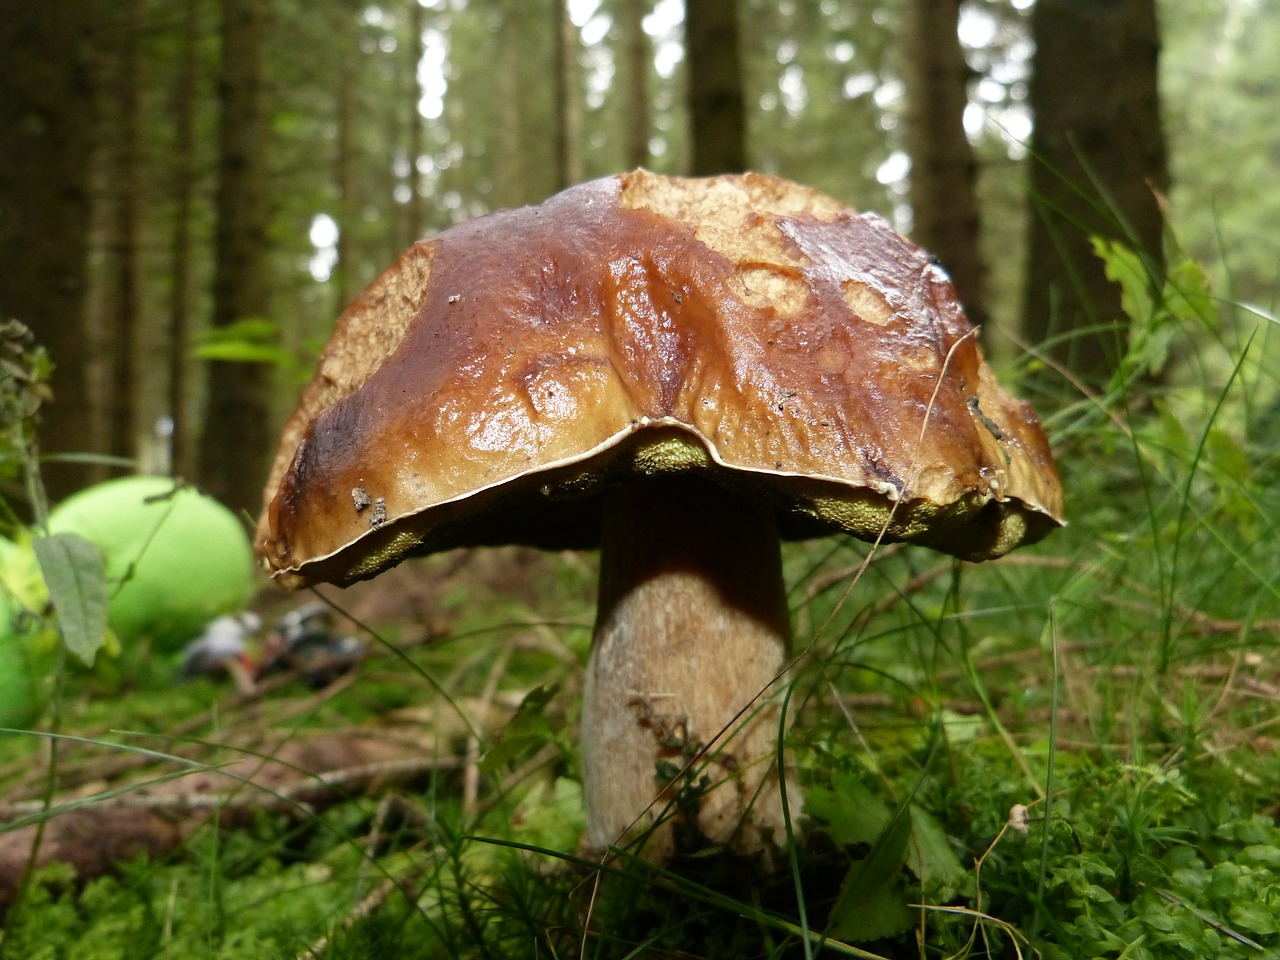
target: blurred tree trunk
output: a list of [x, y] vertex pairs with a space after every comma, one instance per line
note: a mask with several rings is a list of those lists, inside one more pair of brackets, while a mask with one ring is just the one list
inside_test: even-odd
[[[86, 59], [92, 10], [89, 0], [45, 0], [8, 4], [0, 21], [0, 145], [0, 296], [0, 316], [17, 318], [29, 326], [56, 364], [52, 384], [55, 399], [43, 407], [39, 440], [45, 453], [80, 453], [95, 449], [86, 413], [90, 402], [87, 375], [86, 319], [90, 133], [92, 117]], [[83, 464], [49, 464], [43, 475], [51, 496], [57, 499], [84, 485], [89, 473]]]
[[[336, 12], [337, 22], [335, 29], [338, 41], [339, 59], [335, 69], [337, 87], [336, 96], [336, 142], [334, 175], [338, 197], [338, 216], [337, 259], [331, 278], [337, 315], [347, 304], [354, 294], [357, 280], [355, 268], [355, 225], [360, 214], [357, 192], [356, 159], [356, 108], [358, 77], [357, 66], [360, 56], [356, 27], [356, 11], [341, 3]], [[410, 182], [413, 173], [411, 159]]]
[[187, 355], [191, 336], [193, 301], [193, 261], [192, 216], [198, 176], [196, 153], [197, 82], [199, 69], [200, 13], [198, 0], [184, 0], [180, 41], [181, 55], [174, 80], [171, 113], [175, 134], [172, 189], [173, 215], [170, 243], [170, 264], [171, 278], [168, 331], [168, 386], [167, 409], [172, 420], [170, 469], [173, 476], [190, 478], [195, 475], [189, 421], [189, 384]]
[[555, 113], [557, 175], [555, 189], [562, 189], [583, 179], [582, 142], [582, 111], [579, 93], [579, 33], [569, 14], [567, 0], [552, 0], [555, 18], [554, 55], [556, 80]]
[[643, 25], [643, 20], [649, 10], [648, 0], [624, 0], [622, 9], [624, 42], [623, 55], [627, 80], [626, 164], [629, 168], [648, 166], [650, 154], [649, 145], [651, 127], [649, 89], [649, 75], [652, 67], [653, 53]]
[[1038, 0], [1033, 9], [1032, 28], [1036, 46], [1029, 100], [1035, 117], [1030, 174], [1031, 217], [1024, 308], [1024, 336], [1091, 382], [1102, 382], [1113, 372], [1124, 336], [1110, 325], [1122, 318], [1119, 287], [1107, 280], [1102, 262], [1093, 254], [1090, 235], [1122, 238], [1139, 249], [1156, 279], [1163, 273], [1162, 219], [1155, 191], [1166, 192], [1169, 180], [1157, 85], [1159, 39], [1154, 0], [1115, 0], [1105, 3], [1070, 0]]
[[[268, 318], [270, 311], [268, 260], [267, 144], [268, 134], [264, 84], [265, 6], [258, 0], [223, 0], [219, 143], [212, 320], [215, 327], [225, 327], [240, 320]], [[270, 418], [271, 368], [265, 364], [224, 361], [210, 361], [208, 399], [200, 448], [200, 484], [230, 507], [256, 515], [261, 506], [261, 493], [269, 463], [274, 432]]]
[[952, 279], [972, 323], [984, 323], [986, 315], [983, 292], [984, 272], [979, 245], [979, 215], [976, 194], [977, 162], [964, 128], [969, 70], [958, 35], [960, 0], [907, 0], [903, 21], [903, 72], [907, 99], [905, 142], [911, 160], [910, 195], [913, 214], [913, 239], [936, 255]]
[[111, 103], [114, 115], [109, 121], [114, 158], [108, 162], [111, 171], [110, 182], [106, 187], [114, 207], [109, 243], [114, 281], [112, 302], [107, 316], [104, 341], [110, 352], [109, 400], [109, 453], [120, 458], [137, 459], [139, 452], [139, 395], [143, 344], [142, 237], [143, 180], [142, 175], [142, 106], [144, 81], [141, 52], [146, 0], [122, 0], [112, 7], [110, 24], [118, 44]]
[[426, 230], [427, 218], [421, 172], [418, 167], [418, 162], [425, 152], [424, 119], [420, 112], [421, 89], [417, 71], [425, 53], [425, 8], [416, 0], [409, 0], [410, 41], [409, 46], [411, 58], [407, 72], [410, 95], [406, 98], [408, 126], [406, 141], [406, 154], [408, 165], [406, 183], [410, 191], [404, 209], [404, 247], [408, 246], [421, 237]]
[[[521, 88], [521, 61], [528, 56], [528, 26], [522, 19], [528, 15], [527, 2], [521, 10], [508, 3], [503, 10], [499, 37], [498, 66], [494, 80], [496, 99], [493, 108], [496, 118], [492, 203], [499, 208], [515, 207], [533, 200], [531, 187], [525, 183], [525, 157], [527, 150], [524, 140], [523, 107], [527, 104]], [[557, 105], [554, 136], [557, 151], [561, 148], [560, 109]], [[559, 97], [561, 76], [558, 62], [554, 82], [555, 95]], [[557, 153], [555, 180], [559, 181], [562, 167]], [[554, 0], [555, 12], [559, 16], [559, 0]]]
[[691, 173], [695, 176], [744, 171], [747, 166], [744, 84], [737, 0], [687, 0], [685, 14], [686, 51], [691, 145]]

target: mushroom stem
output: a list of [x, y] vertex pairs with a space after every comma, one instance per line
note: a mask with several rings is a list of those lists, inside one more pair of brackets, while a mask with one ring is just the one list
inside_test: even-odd
[[[774, 509], [704, 481], [677, 476], [633, 481], [608, 496], [604, 505], [598, 614], [583, 695], [581, 744], [588, 841], [597, 851], [644, 836], [643, 857], [657, 861], [715, 844], [751, 856], [786, 841], [778, 777], [778, 690], [769, 685], [784, 669], [790, 646], [790, 629]], [[792, 811], [798, 807], [798, 790], [788, 783]]]

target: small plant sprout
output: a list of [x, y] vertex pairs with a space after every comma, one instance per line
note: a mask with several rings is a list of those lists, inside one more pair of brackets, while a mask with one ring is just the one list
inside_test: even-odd
[[1018, 833], [1025, 835], [1029, 833], [1030, 825], [1030, 819], [1029, 808], [1023, 804], [1015, 804], [1010, 810], [1007, 822], [1008, 827]]

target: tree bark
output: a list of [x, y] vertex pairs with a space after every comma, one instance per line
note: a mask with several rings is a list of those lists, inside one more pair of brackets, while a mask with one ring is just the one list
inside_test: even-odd
[[691, 173], [696, 176], [745, 171], [747, 166], [744, 84], [737, 0], [686, 0], [685, 20], [689, 110], [691, 132]]
[[952, 279], [971, 322], [981, 325], [986, 318], [983, 290], [984, 272], [979, 244], [979, 215], [976, 194], [977, 162], [964, 128], [969, 70], [958, 35], [960, 0], [907, 0], [903, 20], [903, 72], [907, 98], [905, 142], [911, 160], [910, 195], [913, 213], [913, 239], [936, 255]]
[[1092, 235], [1120, 238], [1140, 250], [1156, 282], [1163, 272], [1162, 221], [1157, 195], [1168, 190], [1169, 179], [1157, 84], [1159, 39], [1154, 0], [1116, 0], [1106, 3], [1077, 0], [1037, 0], [1031, 24], [1036, 44], [1030, 100], [1035, 117], [1030, 173], [1031, 219], [1024, 303], [1024, 336], [1087, 380], [1101, 383], [1110, 375], [1123, 348], [1123, 330], [1113, 325], [1122, 318], [1119, 288], [1108, 280], [1089, 240]]
[[650, 158], [649, 142], [651, 133], [651, 123], [649, 95], [649, 78], [653, 60], [652, 48], [642, 24], [649, 7], [648, 0], [625, 0], [622, 10], [624, 37], [624, 58], [627, 81], [627, 100], [628, 104], [626, 144], [627, 165], [634, 168], [647, 166]]
[[[358, 13], [342, 4], [336, 13], [339, 21], [335, 28], [338, 35], [340, 60], [336, 67], [336, 142], [334, 175], [338, 197], [338, 218], [337, 259], [331, 278], [337, 316], [356, 292], [355, 249], [355, 225], [360, 213], [357, 192], [356, 161], [356, 107], [358, 79], [356, 66], [360, 57], [355, 19]], [[410, 159], [410, 183], [415, 172]]]
[[[218, 180], [216, 195], [215, 264], [213, 287], [213, 325], [222, 327], [244, 319], [269, 317], [270, 308], [268, 266], [267, 135], [263, 59], [266, 29], [265, 6], [257, 0], [223, 0], [221, 107]], [[261, 506], [261, 488], [267, 472], [274, 434], [269, 407], [270, 368], [264, 364], [213, 360], [209, 365], [208, 402], [200, 448], [201, 486], [233, 509], [256, 515]]]
[[555, 48], [556, 96], [555, 103], [556, 127], [557, 191], [580, 181], [583, 177], [582, 148], [582, 118], [579, 77], [579, 33], [569, 14], [567, 0], [552, 0], [556, 19]]
[[171, 281], [168, 326], [168, 383], [167, 406], [172, 422], [170, 441], [170, 472], [177, 477], [194, 477], [194, 468], [189, 413], [188, 351], [192, 324], [193, 263], [192, 219], [198, 173], [195, 147], [200, 28], [199, 0], [184, 0], [181, 40], [182, 57], [174, 81], [172, 107], [176, 149], [173, 159], [173, 217], [170, 244]]
[[[495, 147], [496, 155], [493, 159], [493, 180], [492, 203], [499, 208], [515, 207], [531, 201], [533, 190], [526, 177], [526, 155], [528, 147], [525, 137], [528, 101], [521, 88], [521, 63], [527, 55], [527, 37], [529, 25], [525, 20], [529, 12], [527, 4], [521, 10], [508, 3], [503, 10], [499, 36], [498, 67], [494, 81]], [[558, 152], [562, 149], [561, 106], [554, 104], [554, 112], [556, 160], [555, 183], [559, 182], [562, 166]], [[560, 66], [557, 61], [554, 79], [554, 96], [559, 98], [562, 78]], [[554, 15], [560, 14], [560, 0], [554, 0]]]
[[[17, 318], [29, 326], [56, 365], [51, 382], [55, 398], [41, 409], [40, 442], [45, 453], [81, 453], [94, 449], [86, 411], [89, 405], [86, 334], [87, 258], [89, 211], [89, 132], [93, 124], [86, 64], [91, 11], [86, 0], [42, 0], [38, 3], [10, 3], [0, 19], [0, 47], [6, 62], [0, 73], [0, 256], [0, 316]], [[52, 463], [44, 469], [44, 481], [55, 500], [84, 485], [89, 474], [83, 464]]]
[[145, 10], [143, 0], [128, 0], [115, 11], [114, 27], [119, 31], [118, 68], [116, 78], [114, 132], [115, 150], [113, 183], [107, 189], [114, 193], [114, 214], [110, 244], [115, 280], [111, 314], [107, 318], [107, 340], [111, 353], [109, 439], [110, 454], [132, 460], [139, 454], [139, 397], [143, 323], [142, 270], [142, 118], [143, 81], [141, 49]]
[[417, 0], [410, 0], [409, 22], [411, 34], [409, 46], [412, 58], [408, 67], [410, 95], [407, 99], [407, 112], [408, 126], [406, 140], [406, 151], [409, 168], [406, 181], [410, 191], [404, 210], [405, 225], [403, 246], [407, 247], [422, 236], [426, 229], [427, 217], [421, 174], [417, 165], [425, 150], [424, 143], [425, 121], [419, 110], [421, 91], [417, 70], [425, 52], [425, 10]]

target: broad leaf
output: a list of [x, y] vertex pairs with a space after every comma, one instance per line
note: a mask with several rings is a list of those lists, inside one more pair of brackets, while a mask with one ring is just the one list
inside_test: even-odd
[[59, 533], [35, 539], [33, 546], [66, 647], [87, 666], [92, 665], [97, 652], [104, 645], [108, 615], [108, 589], [103, 556], [97, 547], [79, 535], [68, 533]]
[[1151, 326], [1156, 312], [1150, 275], [1138, 254], [1120, 242], [1093, 236], [1092, 241], [1096, 255], [1103, 261], [1105, 273], [1108, 279], [1120, 285], [1123, 312], [1133, 323], [1147, 328]]
[[191, 355], [196, 359], [252, 363], [285, 364], [292, 359], [291, 354], [279, 345], [279, 326], [269, 318], [247, 317], [223, 326], [210, 328], [203, 333], [191, 351]]
[[865, 941], [898, 935], [913, 926], [914, 917], [901, 884], [899, 872], [903, 864], [912, 832], [912, 817], [910, 805], [903, 805], [873, 845], [867, 858], [854, 864], [846, 876], [830, 916], [828, 934], [845, 941]]
[[1219, 328], [1220, 320], [1204, 269], [1198, 262], [1192, 259], [1185, 259], [1170, 265], [1167, 271], [1164, 292], [1164, 304], [1169, 313], [1190, 328], [1198, 324], [1211, 332]]
[[556, 736], [556, 726], [547, 715], [547, 707], [559, 689], [558, 683], [550, 686], [538, 686], [526, 695], [512, 717], [498, 735], [496, 741], [489, 749], [479, 763], [480, 770], [487, 774], [498, 772], [507, 764], [523, 755], [527, 751], [554, 740]]
[[1230, 916], [1232, 923], [1254, 934], [1271, 935], [1280, 932], [1280, 912], [1261, 901], [1239, 902], [1231, 907]]
[[837, 845], [871, 844], [890, 822], [892, 814], [888, 806], [871, 792], [856, 776], [848, 773], [838, 773], [833, 776], [831, 788], [811, 787], [806, 791], [804, 808], [806, 815], [822, 823], [823, 831]]
[[912, 811], [913, 834], [908, 853], [908, 866], [927, 888], [945, 887], [954, 890], [968, 891], [972, 886], [970, 874], [954, 851], [944, 829], [933, 816], [919, 806], [913, 806]]
[[282, 364], [291, 359], [291, 355], [284, 349], [275, 345], [236, 341], [227, 341], [199, 345], [192, 349], [191, 356], [203, 360], [218, 360], [232, 362]]

